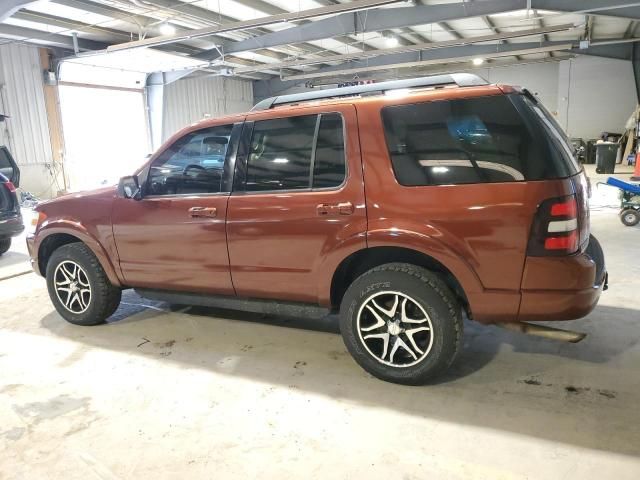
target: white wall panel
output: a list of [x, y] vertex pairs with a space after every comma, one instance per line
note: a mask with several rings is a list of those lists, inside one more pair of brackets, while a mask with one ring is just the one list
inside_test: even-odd
[[520, 65], [483, 70], [479, 73], [492, 83], [501, 83], [524, 86], [539, 97], [548, 110], [552, 112], [570, 137], [578, 137], [586, 139], [598, 138], [603, 131], [622, 133], [626, 121], [632, 113], [636, 104], [636, 94], [631, 62], [590, 56], [577, 56], [576, 58], [555, 63]]
[[253, 105], [253, 91], [251, 82], [225, 77], [208, 77], [186, 78], [169, 84], [164, 87], [164, 95], [162, 130], [163, 141], [180, 129], [199, 120], [248, 111]]
[[623, 133], [626, 122], [635, 109], [637, 101], [631, 62], [619, 60], [593, 57], [578, 57], [563, 63], [560, 71], [559, 85], [567, 85], [566, 90], [569, 94], [559, 96], [558, 111], [565, 111], [563, 126], [571, 137], [598, 138], [603, 131]]
[[0, 112], [9, 115], [10, 119], [0, 126], [4, 140], [9, 146], [17, 162], [21, 165], [50, 163], [52, 158], [47, 117], [45, 106], [42, 76], [37, 48], [20, 44], [11, 43], [0, 46], [0, 87], [1, 91]]
[[50, 196], [52, 179], [49, 167], [52, 162], [52, 154], [44, 95], [43, 83], [38, 51], [36, 47], [15, 43], [0, 45], [0, 112], [12, 117], [0, 125], [0, 143], [7, 144], [18, 164], [22, 166], [22, 188], [43, 196]]
[[558, 63], [537, 63], [511, 66], [484, 70], [480, 72], [476, 72], [492, 83], [499, 83], [513, 85], [524, 86], [541, 100], [548, 110], [555, 114], [558, 100], [558, 75], [559, 67]]

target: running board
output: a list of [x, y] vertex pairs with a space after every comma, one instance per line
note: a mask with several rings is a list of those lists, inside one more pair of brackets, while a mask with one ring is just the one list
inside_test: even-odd
[[577, 343], [584, 339], [588, 334], [584, 333], [567, 330], [557, 329], [552, 327], [524, 322], [509, 322], [507, 323], [497, 323], [495, 325], [505, 329], [518, 332], [541, 337], [554, 340], [572, 343]]
[[140, 296], [148, 299], [176, 304], [219, 308], [223, 309], [244, 311], [263, 314], [320, 319], [325, 317], [330, 313], [330, 309], [311, 304], [292, 302], [282, 302], [274, 300], [212, 295], [147, 289], [134, 289]]

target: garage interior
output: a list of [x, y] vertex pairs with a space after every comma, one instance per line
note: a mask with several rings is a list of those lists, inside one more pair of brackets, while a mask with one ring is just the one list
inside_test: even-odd
[[50, 303], [45, 280], [32, 271], [23, 232], [0, 261], [0, 479], [257, 478], [318, 478], [493, 479], [640, 478], [640, 374], [640, 263], [640, 227], [621, 224], [619, 189], [606, 184], [609, 176], [631, 183], [638, 178], [640, 74], [640, 2], [628, 0], [430, 0], [426, 1], [322, 0], [5, 0], [0, 2], [0, 144], [10, 151], [21, 172], [18, 194], [26, 227], [38, 202], [114, 184], [135, 171], [180, 129], [201, 120], [245, 112], [267, 97], [455, 72], [475, 73], [491, 83], [524, 86], [546, 107], [574, 144], [591, 184], [591, 230], [603, 246], [610, 285], [588, 317], [561, 325], [588, 334], [575, 345], [466, 321], [462, 353], [445, 376], [426, 386], [411, 387], [382, 382], [359, 368], [344, 347], [335, 314], [319, 320], [175, 305], [147, 300], [127, 289], [116, 313], [104, 326], [82, 327], [65, 322]]

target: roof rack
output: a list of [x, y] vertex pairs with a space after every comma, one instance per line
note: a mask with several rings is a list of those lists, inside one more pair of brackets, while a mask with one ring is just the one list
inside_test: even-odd
[[454, 74], [439, 75], [410, 79], [388, 81], [340, 88], [326, 89], [302, 93], [278, 96], [267, 98], [257, 103], [250, 111], [266, 110], [279, 105], [319, 99], [353, 96], [365, 93], [381, 93], [392, 90], [422, 87], [430, 87], [450, 85], [457, 85], [461, 87], [486, 85], [489, 83], [481, 77], [477, 75], [465, 73], [452, 73]]

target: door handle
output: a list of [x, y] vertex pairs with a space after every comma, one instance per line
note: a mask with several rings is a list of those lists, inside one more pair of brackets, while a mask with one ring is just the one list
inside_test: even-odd
[[354, 205], [350, 202], [339, 202], [341, 203], [329, 204], [325, 203], [317, 205], [316, 209], [319, 216], [340, 215], [349, 215], [353, 214], [354, 210]]
[[189, 215], [192, 217], [202, 217], [213, 218], [217, 216], [217, 209], [214, 207], [207, 208], [205, 207], [193, 207], [189, 209]]

